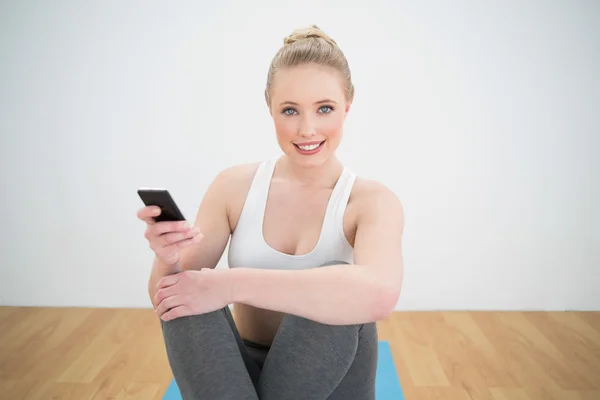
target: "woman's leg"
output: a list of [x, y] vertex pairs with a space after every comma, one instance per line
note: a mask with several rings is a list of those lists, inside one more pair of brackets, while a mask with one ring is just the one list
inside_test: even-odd
[[240, 337], [228, 306], [224, 308], [208, 313], [178, 318], [166, 322], [161, 320], [161, 324], [167, 353], [171, 369], [184, 400], [257, 400], [256, 386], [260, 375], [260, 369], [252, 359]]
[[378, 336], [375, 322], [351, 325], [327, 325], [294, 315], [286, 314], [275, 337], [265, 361], [259, 381], [257, 392], [261, 400], [273, 400], [277, 399], [296, 400], [304, 399], [317, 400], [373, 400], [375, 396], [375, 380], [378, 357]]
[[327, 400], [375, 400], [375, 382], [378, 359], [378, 341], [377, 326], [375, 322], [364, 324], [359, 329], [359, 335], [357, 352], [353, 362], [346, 375], [341, 382]]
[[[244, 344], [246, 349], [250, 355], [250, 358], [257, 364], [261, 371], [263, 367], [266, 357], [270, 349], [270, 346], [266, 346], [262, 344], [243, 339]], [[257, 378], [255, 387], [259, 383]]]

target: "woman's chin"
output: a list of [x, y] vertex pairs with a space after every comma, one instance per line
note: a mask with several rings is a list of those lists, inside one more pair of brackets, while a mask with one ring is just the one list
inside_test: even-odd
[[309, 156], [304, 155], [296, 153], [287, 154], [297, 164], [309, 167], [318, 166], [323, 165], [324, 161], [328, 159], [328, 152], [318, 152], [320, 153]]

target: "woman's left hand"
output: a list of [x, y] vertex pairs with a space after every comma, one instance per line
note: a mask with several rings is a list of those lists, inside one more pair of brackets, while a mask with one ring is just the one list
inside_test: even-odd
[[161, 278], [157, 285], [154, 300], [157, 315], [165, 322], [180, 317], [208, 313], [223, 308], [231, 303], [231, 285], [227, 275], [228, 270], [205, 268], [200, 270], [188, 270]]

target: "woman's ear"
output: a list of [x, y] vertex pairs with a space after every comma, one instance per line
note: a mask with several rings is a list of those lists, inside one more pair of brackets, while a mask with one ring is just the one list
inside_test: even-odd
[[345, 116], [346, 118], [350, 110], [351, 106], [351, 104], [353, 103], [350, 102], [346, 103], [345, 110]]

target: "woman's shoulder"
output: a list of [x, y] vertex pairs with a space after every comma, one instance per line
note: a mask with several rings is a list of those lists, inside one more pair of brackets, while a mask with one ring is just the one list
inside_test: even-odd
[[362, 178], [357, 176], [350, 196], [349, 203], [351, 202], [354, 208], [362, 211], [371, 210], [378, 207], [382, 207], [387, 209], [391, 208], [402, 209], [402, 204], [398, 196], [387, 186], [378, 180]]
[[217, 176], [216, 180], [217, 179], [224, 181], [224, 183], [232, 183], [237, 184], [245, 182], [251, 182], [256, 172], [262, 161], [254, 161], [256, 162], [251, 162], [232, 165], [221, 170]]
[[354, 183], [351, 196], [352, 197], [360, 199], [370, 198], [371, 199], [379, 197], [384, 197], [395, 196], [394, 192], [390, 188], [380, 181], [372, 179], [363, 178], [359, 176], [357, 176]]
[[214, 185], [218, 186], [220, 191], [223, 193], [225, 198], [229, 201], [233, 200], [234, 203], [241, 198], [244, 198], [248, 192], [261, 161], [257, 161], [255, 162], [251, 162], [232, 165], [221, 170], [214, 179]]

